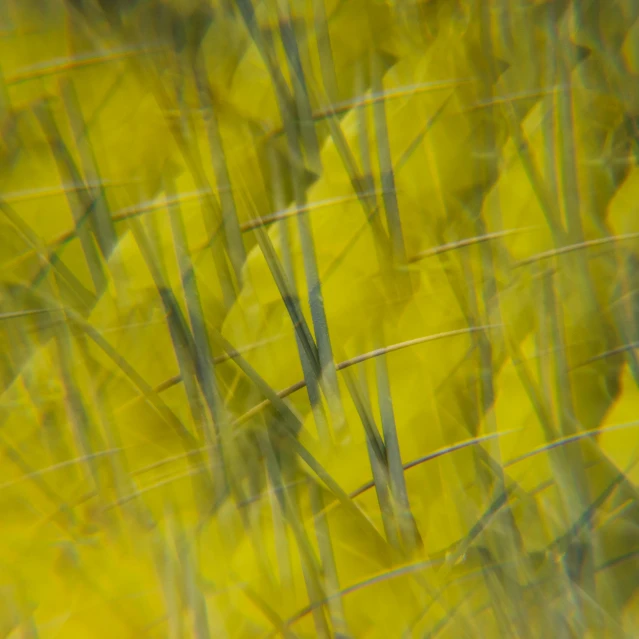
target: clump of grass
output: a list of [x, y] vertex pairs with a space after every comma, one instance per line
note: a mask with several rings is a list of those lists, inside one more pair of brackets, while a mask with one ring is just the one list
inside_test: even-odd
[[2, 520], [0, 632], [6, 637], [361, 637], [636, 637], [639, 481], [636, 279], [639, 242], [636, 102], [638, 9], [625, 0], [599, 2], [292, 0], [9, 1], [0, 6], [0, 501]]

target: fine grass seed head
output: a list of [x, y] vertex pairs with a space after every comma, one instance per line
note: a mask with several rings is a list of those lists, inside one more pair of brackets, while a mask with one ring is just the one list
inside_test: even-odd
[[215, 637], [639, 637], [639, 360], [638, 104], [639, 11], [636, 3], [514, 0], [283, 0], [4, 0], [0, 9], [0, 632], [8, 638]]

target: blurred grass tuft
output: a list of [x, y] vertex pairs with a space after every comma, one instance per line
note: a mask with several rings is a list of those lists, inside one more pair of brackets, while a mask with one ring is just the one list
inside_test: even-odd
[[639, 637], [639, 296], [639, 3], [627, 0], [6, 0], [0, 6], [0, 636], [9, 638], [214, 637]]

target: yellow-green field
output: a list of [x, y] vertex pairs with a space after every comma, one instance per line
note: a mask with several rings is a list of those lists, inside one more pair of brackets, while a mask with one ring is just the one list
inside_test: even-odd
[[639, 1], [631, 0], [0, 0], [0, 639], [404, 638], [636, 639], [639, 627]]

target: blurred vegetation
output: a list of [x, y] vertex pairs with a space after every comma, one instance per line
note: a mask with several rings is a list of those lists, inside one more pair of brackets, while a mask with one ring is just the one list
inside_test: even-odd
[[0, 14], [0, 636], [9, 638], [418, 637], [639, 637], [639, 3], [620, 0], [3, 0]]

